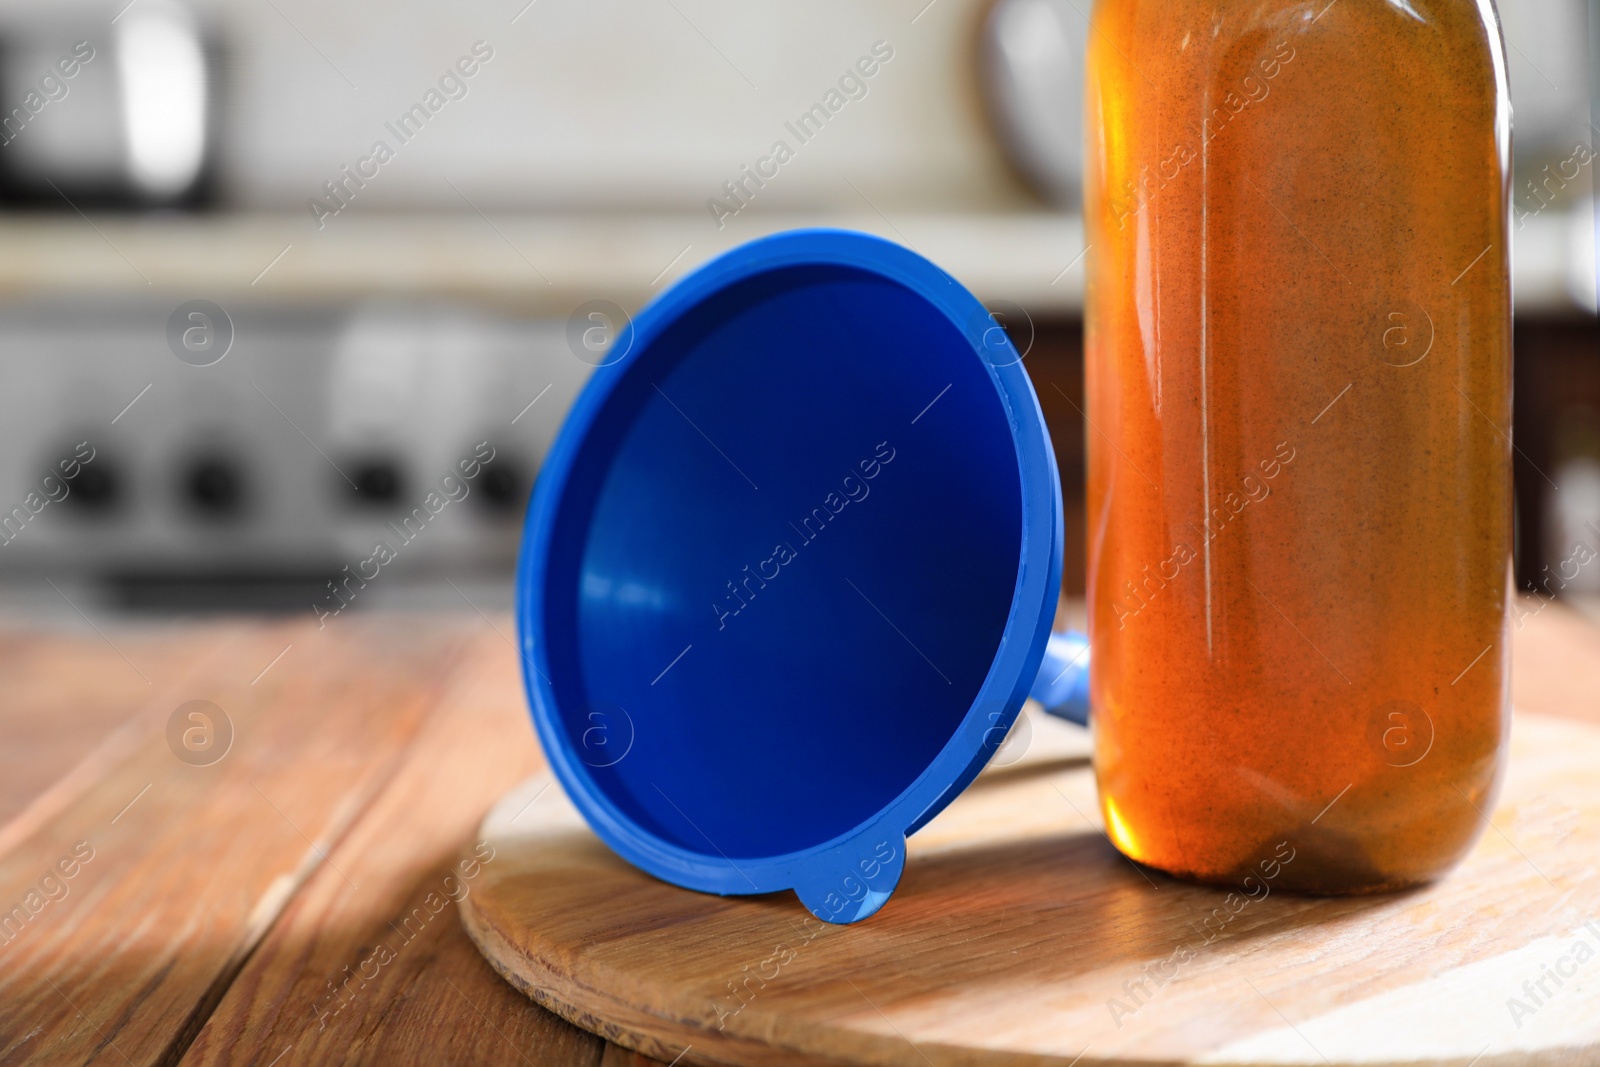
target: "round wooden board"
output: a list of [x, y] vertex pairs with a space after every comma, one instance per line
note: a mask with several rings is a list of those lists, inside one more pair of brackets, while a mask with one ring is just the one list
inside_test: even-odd
[[1572, 722], [1520, 714], [1513, 729], [1511, 771], [1490, 828], [1462, 866], [1435, 886], [1405, 894], [1317, 900], [1275, 892], [1232, 913], [1225, 891], [1183, 884], [1136, 867], [1111, 848], [1099, 821], [1085, 733], [1032, 715], [1032, 745], [1023, 760], [987, 771], [950, 808], [909, 842], [907, 870], [895, 896], [878, 915], [853, 927], [828, 926], [811, 919], [791, 893], [724, 899], [669, 886], [629, 866], [597, 841], [548, 775], [525, 783], [495, 806], [481, 830], [497, 852], [461, 908], [468, 932], [497, 971], [539, 1003], [604, 1037], [667, 1061], [754, 1064], [813, 1062], [930, 1065], [997, 1063], [1319, 1065], [1600, 1064], [1600, 729]]

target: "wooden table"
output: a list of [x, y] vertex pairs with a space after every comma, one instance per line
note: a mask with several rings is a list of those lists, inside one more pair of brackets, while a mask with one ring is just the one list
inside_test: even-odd
[[[499, 979], [464, 936], [450, 896], [472, 888], [456, 865], [473, 851], [473, 830], [492, 800], [542, 764], [524, 705], [508, 619], [466, 616], [345, 616], [328, 623], [239, 621], [54, 635], [14, 630], [0, 634], [0, 907], [26, 918], [0, 916], [0, 1063], [163, 1064], [618, 1064], [645, 1061], [538, 1008]], [[169, 718], [191, 699], [214, 702], [232, 725], [231, 746], [213, 762], [187, 712], [169, 746]], [[370, 960], [372, 947], [386, 937], [402, 948], [382, 966]]]
[[[544, 1012], [500, 980], [464, 937], [452, 899], [473, 891], [475, 828], [492, 802], [542, 765], [527, 718], [507, 619], [466, 616], [346, 616], [328, 622], [214, 622], [56, 634], [0, 632], [0, 1063], [190, 1064], [455, 1063], [652, 1063]], [[1515, 698], [1519, 709], [1600, 722], [1600, 630], [1553, 605], [1525, 617], [1515, 640]]]

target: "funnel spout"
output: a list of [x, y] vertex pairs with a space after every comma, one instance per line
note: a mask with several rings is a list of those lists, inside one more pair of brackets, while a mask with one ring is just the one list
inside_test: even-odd
[[1081, 725], [1087, 725], [1089, 710], [1089, 642], [1085, 634], [1075, 632], [1051, 633], [1039, 672], [1028, 695], [1039, 702], [1048, 713]]

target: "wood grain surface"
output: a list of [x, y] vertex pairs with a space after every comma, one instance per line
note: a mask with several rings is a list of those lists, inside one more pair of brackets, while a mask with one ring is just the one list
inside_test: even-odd
[[[525, 711], [508, 621], [472, 614], [450, 617], [350, 617], [319, 631], [314, 623], [212, 622], [65, 634], [0, 631], [0, 1041], [0, 1064], [439, 1064], [600, 1064], [606, 1043], [529, 1004], [496, 977], [463, 934], [454, 911], [496, 860], [465, 878], [459, 864], [475, 854], [474, 828], [495, 796], [542, 765]], [[180, 704], [195, 699], [213, 702], [231, 727], [232, 739], [221, 759], [197, 758], [169, 739], [169, 721]], [[395, 956], [380, 967], [369, 961], [386, 938]]]
[[865, 924], [834, 928], [811, 919], [790, 893], [724, 899], [677, 889], [631, 868], [598, 842], [546, 773], [533, 776], [505, 797], [479, 830], [498, 856], [460, 912], [474, 940], [508, 980], [539, 1003], [616, 1042], [666, 1060], [757, 1064], [811, 1062], [925, 1065], [996, 1063], [1119, 1064], [1571, 1064], [1600, 1062], [1600, 708], [1600, 639], [1589, 625], [1552, 606], [1525, 614], [1516, 633], [1516, 704], [1509, 774], [1487, 830], [1466, 862], [1437, 884], [1401, 894], [1335, 899], [1236, 893], [1180, 883], [1125, 861], [1103, 836], [1082, 733], [1050, 719], [1034, 719], [1028, 752], [1012, 766], [992, 768], [909, 844], [906, 874], [892, 902]]

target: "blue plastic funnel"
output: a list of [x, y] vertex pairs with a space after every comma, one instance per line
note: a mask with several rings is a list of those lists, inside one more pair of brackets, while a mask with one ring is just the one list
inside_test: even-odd
[[1061, 574], [1062, 509], [1056, 465], [1036, 398], [1013, 345], [975, 297], [920, 255], [868, 235], [815, 229], [760, 239], [719, 258], [672, 287], [622, 332], [574, 406], [542, 470], [527, 521], [517, 584], [519, 635], [535, 725], [554, 771], [595, 832], [622, 857], [672, 884], [725, 895], [793, 890], [817, 918], [843, 924], [871, 916], [898, 884], [908, 836], [957, 796], [1001, 743], [1029, 690], [1081, 720], [1086, 659], [1081, 640], [1056, 636], [1043, 671]]

